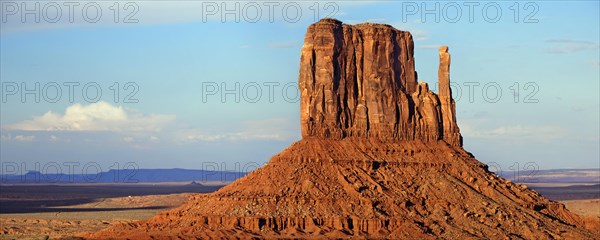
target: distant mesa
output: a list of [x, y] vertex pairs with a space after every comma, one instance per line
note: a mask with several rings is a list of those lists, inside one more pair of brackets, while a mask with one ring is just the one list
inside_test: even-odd
[[190, 182], [192, 183], [187, 184], [187, 186], [199, 187], [203, 186], [203, 185], [195, 181]]
[[450, 55], [447, 46], [439, 48], [438, 95], [429, 90], [427, 83], [419, 82], [414, 66], [412, 34], [381, 24], [346, 25], [335, 19], [324, 19], [308, 27], [301, 53], [299, 80], [302, 139], [271, 158], [267, 165], [254, 171], [213, 193], [197, 195], [180, 207], [143, 221], [115, 226], [85, 237], [98, 238], [112, 237], [137, 239], [160, 238], [206, 239], [223, 238], [372, 238], [419, 239], [599, 239], [600, 221], [596, 218], [585, 218], [567, 211], [563, 204], [551, 201], [523, 185], [517, 185], [490, 172], [487, 167], [462, 148], [462, 139], [456, 120], [455, 106], [450, 89]]

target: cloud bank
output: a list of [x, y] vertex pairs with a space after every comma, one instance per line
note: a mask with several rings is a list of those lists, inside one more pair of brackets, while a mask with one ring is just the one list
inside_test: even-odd
[[11, 125], [3, 126], [3, 129], [10, 130], [33, 131], [109, 131], [113, 132], [146, 131], [159, 131], [166, 125], [174, 121], [175, 115], [157, 115], [153, 114], [149, 115], [126, 109], [121, 106], [114, 106], [105, 102], [100, 102], [87, 105], [75, 104], [66, 108], [64, 115], [50, 111], [40, 116], [35, 116], [31, 119], [22, 121]]

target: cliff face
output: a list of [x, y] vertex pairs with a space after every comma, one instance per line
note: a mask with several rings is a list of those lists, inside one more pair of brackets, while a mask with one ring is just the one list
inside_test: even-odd
[[451, 97], [449, 79], [449, 55], [446, 50], [444, 56], [440, 51], [440, 98], [428, 89], [427, 84], [418, 84], [414, 64], [412, 35], [408, 32], [398, 30], [388, 25], [378, 24], [362, 24], [351, 26], [332, 19], [325, 19], [308, 27], [301, 55], [301, 62], [299, 80], [299, 89], [301, 93], [301, 124], [303, 137], [313, 136], [337, 139], [348, 137], [370, 137], [385, 140], [424, 140], [428, 141], [443, 140], [454, 146], [461, 146], [460, 133], [456, 124], [454, 103]]

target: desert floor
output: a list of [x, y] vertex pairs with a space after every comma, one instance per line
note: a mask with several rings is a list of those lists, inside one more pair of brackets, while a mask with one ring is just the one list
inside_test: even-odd
[[[183, 183], [171, 183], [149, 184], [140, 183], [136, 184], [78, 184], [56, 185], [0, 185], [0, 239], [48, 239], [66, 238], [85, 232], [94, 232], [119, 223], [125, 223], [148, 218], [162, 211], [178, 206], [186, 201], [192, 194], [212, 192], [223, 186], [223, 183], [207, 183], [203, 185]], [[569, 210], [581, 215], [594, 216], [600, 217], [600, 185], [555, 185], [533, 184], [529, 186], [551, 199], [563, 202]]]
[[217, 183], [208, 183], [204, 185], [191, 185], [187, 183], [169, 183], [151, 184], [140, 183], [136, 184], [78, 184], [56, 185], [0, 185], [0, 239], [58, 239], [76, 235], [83, 232], [94, 232], [117, 223], [125, 223], [148, 218], [162, 211], [181, 205], [193, 194], [213, 192], [224, 185]]
[[581, 215], [588, 216], [596, 216], [600, 218], [600, 199], [587, 199], [583, 200], [573, 200], [559, 201], [565, 204], [567, 208], [568, 209], [574, 213]]

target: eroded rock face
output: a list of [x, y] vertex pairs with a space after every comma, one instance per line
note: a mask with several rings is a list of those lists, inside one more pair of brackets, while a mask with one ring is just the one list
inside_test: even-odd
[[460, 135], [456, 123], [454, 103], [450, 94], [449, 73], [449, 54], [440, 55], [440, 98], [428, 89], [426, 84], [418, 84], [414, 64], [412, 35], [408, 32], [398, 30], [388, 25], [367, 23], [353, 26], [343, 24], [335, 19], [324, 19], [308, 28], [302, 50], [299, 80], [299, 89], [301, 93], [301, 120], [303, 137], [312, 136], [339, 139], [347, 137], [371, 137], [387, 140], [446, 140], [450, 145], [461, 146]]

